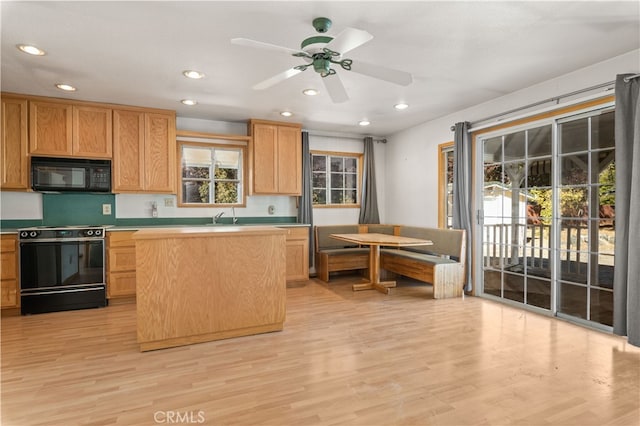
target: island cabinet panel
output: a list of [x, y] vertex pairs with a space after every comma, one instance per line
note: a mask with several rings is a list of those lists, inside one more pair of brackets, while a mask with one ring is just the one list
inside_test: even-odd
[[0, 188], [4, 190], [26, 190], [28, 187], [28, 159], [27, 155], [28, 145], [28, 100], [21, 98], [15, 98], [3, 96], [1, 102], [0, 147]]
[[29, 153], [35, 155], [92, 158], [112, 158], [112, 110], [107, 107], [84, 105], [75, 105], [70, 103], [41, 101], [31, 100], [29, 104], [30, 137], [29, 144]]
[[309, 279], [309, 228], [305, 227], [291, 227], [286, 228], [289, 232], [286, 241], [286, 255], [287, 259], [286, 266], [286, 277], [287, 281], [305, 281]]
[[107, 233], [107, 297], [110, 299], [117, 299], [124, 298], [131, 299], [135, 297], [136, 293], [136, 257], [135, 242], [132, 237], [135, 231], [116, 231]]
[[17, 243], [17, 237], [14, 235], [1, 235], [0, 240], [0, 308], [15, 308], [19, 307], [19, 300], [18, 266]]
[[301, 195], [302, 167], [302, 155], [301, 126], [298, 124], [274, 122], [253, 119], [249, 121], [248, 131], [251, 138], [249, 151], [250, 163], [250, 172], [252, 180], [250, 187], [253, 194]]
[[276, 227], [254, 227], [192, 228], [162, 228], [140, 230], [134, 236], [136, 243], [137, 303], [137, 332], [140, 349], [144, 351], [239, 336], [282, 330], [285, 318], [286, 282], [286, 230]]
[[157, 113], [141, 111], [114, 110], [114, 151], [113, 174], [113, 191], [122, 193], [131, 192], [168, 193], [176, 193], [176, 156], [175, 113]]

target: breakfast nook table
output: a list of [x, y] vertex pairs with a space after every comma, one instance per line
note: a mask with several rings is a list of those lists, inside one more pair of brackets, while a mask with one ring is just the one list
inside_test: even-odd
[[389, 289], [396, 286], [396, 281], [380, 281], [380, 246], [393, 247], [417, 246], [432, 245], [432, 241], [428, 240], [378, 233], [356, 233], [354, 234], [330, 234], [332, 238], [361, 245], [367, 245], [370, 247], [369, 256], [369, 277], [368, 282], [353, 284], [352, 291], [375, 289], [385, 294], [389, 294]]

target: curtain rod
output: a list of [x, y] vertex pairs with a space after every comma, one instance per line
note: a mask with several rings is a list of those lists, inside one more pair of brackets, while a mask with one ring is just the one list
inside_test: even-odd
[[[614, 80], [609, 82], [600, 84], [575, 91], [550, 98], [527, 105], [494, 115], [472, 122], [470, 127], [474, 127], [475, 124], [501, 117], [537, 106], [552, 102], [557, 102], [561, 99], [605, 87], [612, 86], [616, 83]], [[628, 77], [630, 79], [637, 78], [640, 74]], [[455, 130], [455, 125], [450, 128], [451, 132]], [[628, 81], [626, 77], [624, 81]]]
[[637, 74], [630, 76], [623, 79], [625, 83], [628, 83], [630, 80], [640, 77], [640, 74]]
[[[301, 129], [307, 132], [310, 136], [327, 137], [335, 138], [350, 139], [362, 141], [366, 136], [358, 136], [345, 134], [326, 132], [311, 131], [306, 129]], [[373, 138], [374, 142], [379, 143], [387, 143], [387, 139], [385, 138], [374, 136], [368, 136]]]

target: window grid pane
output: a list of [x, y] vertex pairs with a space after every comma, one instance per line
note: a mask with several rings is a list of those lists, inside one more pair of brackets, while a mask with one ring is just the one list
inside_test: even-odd
[[312, 154], [312, 193], [314, 205], [351, 205], [358, 204], [358, 198], [359, 162], [357, 156], [347, 156], [316, 154]]
[[181, 151], [182, 170], [181, 172], [182, 204], [241, 204], [243, 199], [242, 188], [242, 176], [243, 152], [242, 148], [198, 147], [183, 145]]

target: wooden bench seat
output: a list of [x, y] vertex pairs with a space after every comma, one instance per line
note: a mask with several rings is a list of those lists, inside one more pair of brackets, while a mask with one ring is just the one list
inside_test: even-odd
[[368, 248], [364, 248], [338, 240], [330, 237], [331, 234], [350, 234], [359, 232], [359, 225], [328, 225], [315, 227], [315, 267], [318, 278], [328, 283], [331, 272], [335, 272], [353, 270], [367, 270], [369, 265], [368, 252]]
[[355, 246], [343, 241], [330, 238], [330, 234], [350, 234], [364, 232], [389, 234], [429, 240], [434, 244], [427, 246], [415, 246], [396, 248], [382, 248], [380, 254], [381, 275], [398, 274], [431, 284], [434, 286], [433, 295], [436, 299], [461, 296], [463, 292], [465, 267], [466, 239], [464, 230], [378, 224], [372, 225], [327, 225], [315, 227], [315, 246], [316, 272], [319, 279], [329, 282], [331, 272], [358, 270], [367, 272], [369, 265], [369, 248]]
[[466, 242], [464, 230], [459, 230], [401, 226], [398, 230], [398, 235], [415, 238], [431, 240], [434, 245], [424, 246], [405, 247], [400, 249], [381, 249], [380, 266], [384, 270], [432, 284], [434, 288], [432, 296], [436, 299], [452, 297], [459, 297], [463, 294], [465, 263], [465, 250]]

